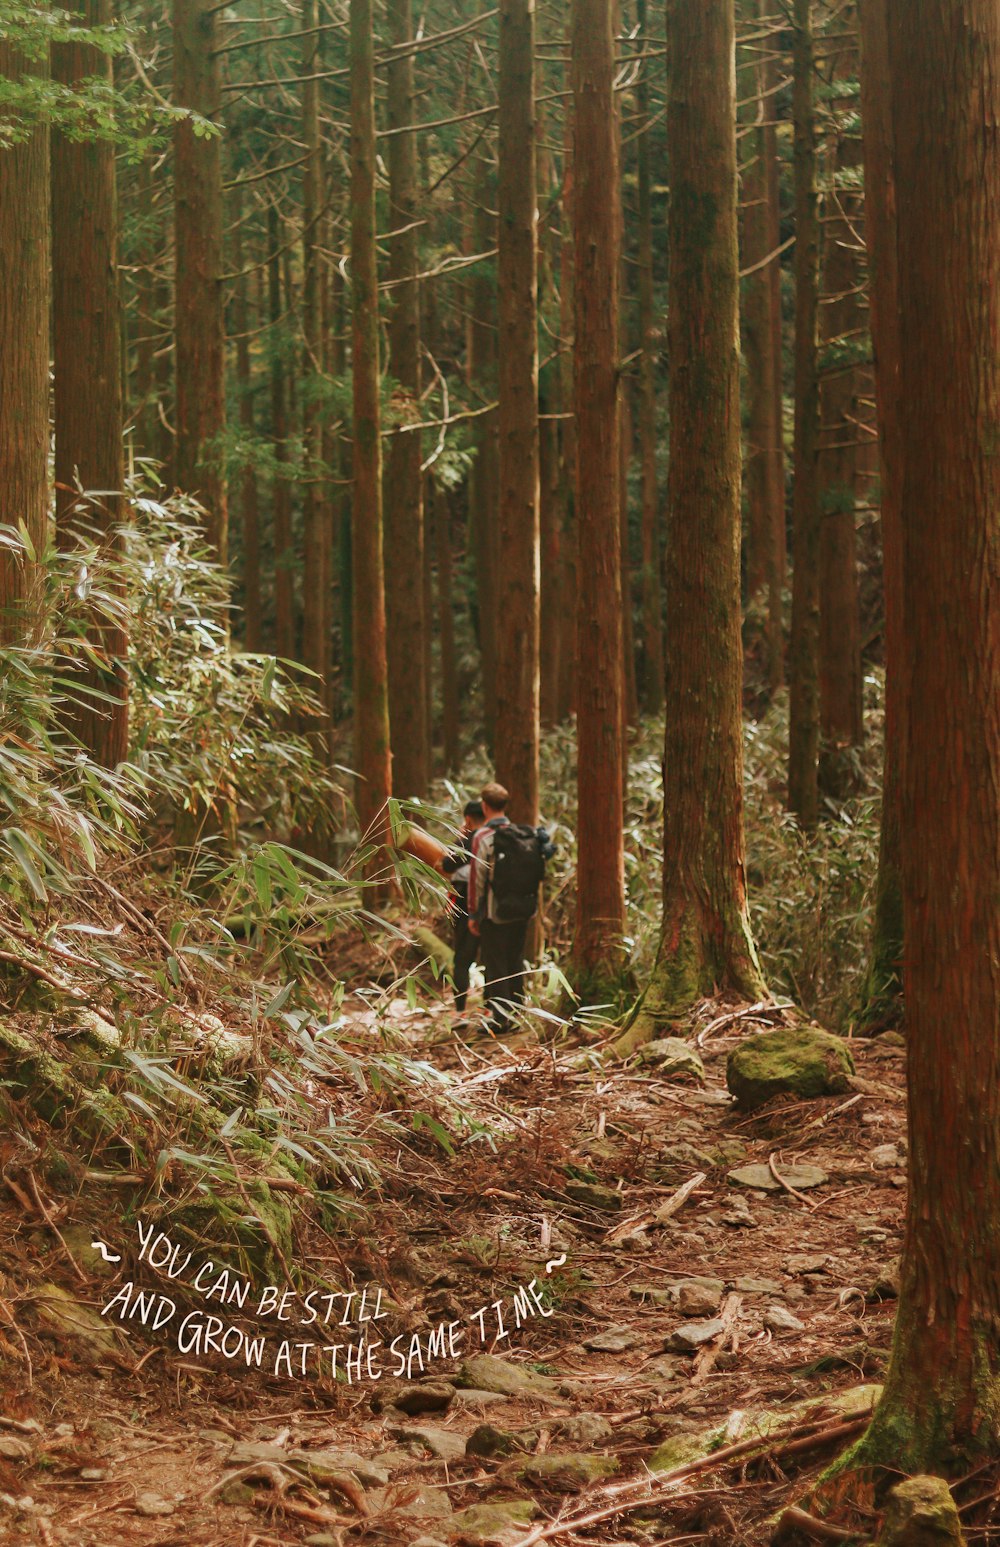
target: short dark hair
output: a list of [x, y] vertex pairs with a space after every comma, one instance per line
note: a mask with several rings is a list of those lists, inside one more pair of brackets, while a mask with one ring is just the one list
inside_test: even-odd
[[509, 799], [509, 794], [506, 788], [494, 780], [485, 785], [481, 792], [481, 799], [484, 805], [496, 811], [504, 811]]
[[484, 813], [482, 802], [478, 800], [474, 800], [466, 803], [463, 814], [466, 817], [471, 817], [479, 819], [483, 819]]

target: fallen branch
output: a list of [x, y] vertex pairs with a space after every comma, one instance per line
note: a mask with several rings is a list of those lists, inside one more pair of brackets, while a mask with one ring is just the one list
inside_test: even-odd
[[781, 1175], [776, 1166], [774, 1151], [769, 1155], [768, 1162], [769, 1170], [774, 1178], [784, 1190], [803, 1204], [811, 1213], [815, 1206], [804, 1194], [796, 1189]]
[[853, 1541], [857, 1539], [858, 1533], [826, 1522], [812, 1515], [797, 1506], [789, 1506], [781, 1515], [771, 1541], [778, 1547], [787, 1539], [793, 1538], [797, 1535], [803, 1535], [815, 1541], [828, 1542]]
[[654, 1225], [664, 1225], [686, 1203], [691, 1196], [707, 1179], [707, 1174], [700, 1172], [695, 1174], [672, 1194], [657, 1210], [653, 1220]]

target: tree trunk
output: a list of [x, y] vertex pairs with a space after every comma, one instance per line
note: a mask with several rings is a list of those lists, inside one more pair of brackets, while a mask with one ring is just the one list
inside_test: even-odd
[[[991, 0], [944, 5], [940, 0], [890, 0], [887, 6], [898, 224], [904, 608], [901, 669], [909, 689], [906, 759], [903, 774], [903, 880], [907, 938], [904, 970], [908, 1041], [909, 1182], [899, 1307], [885, 1391], [857, 1460], [886, 1463], [893, 1472], [959, 1472], [1000, 1452], [1000, 915], [996, 900], [1000, 851], [1000, 464], [995, 451], [1000, 392], [1000, 141], [983, 127], [1000, 120], [1000, 11]], [[871, 189], [876, 201], [891, 185], [881, 178]]]
[[[425, 549], [420, 433], [396, 433], [389, 439], [385, 486], [385, 543], [390, 722], [393, 730], [393, 790], [402, 797], [420, 797], [426, 793], [431, 768], [427, 729], [429, 684], [425, 675], [425, 632], [431, 622], [425, 615], [424, 581]], [[420, 420], [420, 301], [416, 223], [418, 219], [416, 142], [414, 134], [393, 132], [387, 143], [389, 182], [388, 278], [390, 283], [389, 372], [397, 385], [396, 410], [402, 422]], [[413, 55], [404, 51], [388, 59], [388, 125], [392, 132], [415, 121]], [[413, 41], [412, 0], [387, 0], [388, 43], [397, 51]]]
[[748, 165], [744, 178], [744, 267], [751, 270], [745, 282], [743, 314], [748, 391], [747, 418], [748, 465], [746, 471], [749, 524], [748, 590], [751, 597], [767, 587], [766, 655], [769, 692], [773, 695], [783, 680], [782, 590], [784, 565], [783, 540], [785, 518], [781, 402], [780, 259], [770, 256], [780, 244], [776, 208], [772, 210], [772, 178], [776, 197], [777, 152], [773, 125], [765, 123], [776, 111], [770, 94], [773, 71], [766, 62], [744, 68], [745, 93], [756, 97], [744, 114], [749, 124], [756, 125], [744, 140]]
[[540, 718], [543, 725], [550, 727], [558, 722], [561, 639], [561, 532], [563, 513], [563, 482], [560, 465], [559, 422], [552, 414], [551, 401], [544, 398], [540, 402], [547, 416], [541, 419], [539, 428], [540, 504], [540, 568], [541, 582], [540, 605], [541, 618], [540, 645]]
[[[576, 709], [576, 685], [578, 540], [576, 522], [577, 490], [577, 442], [575, 414], [562, 421], [560, 435], [563, 521], [561, 541], [559, 672], [557, 707], [557, 721], [564, 722]], [[570, 98], [564, 108], [563, 170], [561, 212], [560, 293], [560, 337], [562, 348], [559, 363], [562, 401], [568, 410], [574, 401], [574, 266], [575, 262], [574, 203], [574, 109]]]
[[[618, 397], [619, 426], [618, 437], [619, 469], [619, 529], [621, 549], [620, 576], [622, 599], [623, 666], [623, 731], [626, 778], [629, 737], [629, 728], [638, 723], [638, 698], [633, 620], [632, 575], [628, 488], [628, 474], [633, 448], [633, 424], [628, 377], [620, 382]], [[622, 306], [622, 320], [624, 325], [624, 310]], [[623, 229], [619, 223], [619, 236]]]
[[900, 349], [896, 243], [896, 192], [892, 138], [886, 0], [861, 0], [860, 13], [862, 56], [862, 104], [866, 199], [865, 229], [870, 271], [870, 321], [874, 353], [881, 474], [881, 520], [886, 656], [884, 719], [884, 753], [880, 839], [872, 947], [861, 1010], [862, 1025], [873, 1031], [894, 1023], [900, 1017], [903, 946], [901, 784], [906, 735], [902, 637], [902, 485], [899, 374]]
[[[120, 552], [120, 536], [116, 529], [125, 516], [121, 331], [118, 274], [118, 233], [114, 146], [110, 140], [77, 141], [56, 130], [51, 139], [52, 251], [55, 465], [57, 530], [61, 546], [70, 546], [73, 525], [100, 537], [112, 556]], [[91, 655], [75, 663], [73, 692], [66, 717], [70, 727], [98, 762], [113, 768], [128, 755], [128, 724], [125, 632], [119, 622], [96, 617], [87, 629]], [[100, 77], [110, 90], [112, 82], [111, 60], [93, 45], [61, 42], [52, 48], [53, 77], [71, 90], [87, 78]], [[81, 0], [73, 13], [82, 25], [96, 28], [111, 21], [110, 0]], [[96, 498], [80, 498], [76, 490], [103, 492]]]
[[283, 228], [273, 204], [268, 211], [268, 238], [271, 254], [268, 266], [269, 303], [272, 340], [271, 369], [271, 425], [275, 457], [275, 475], [272, 486], [275, 622], [275, 651], [282, 660], [295, 660], [296, 653], [291, 516], [291, 488], [284, 471], [288, 458], [288, 418], [284, 362], [276, 346], [282, 315], [281, 259], [279, 253]]
[[[177, 122], [174, 133], [175, 263], [176, 482], [183, 491], [197, 497], [206, 511], [206, 537], [219, 563], [226, 564], [228, 539], [227, 500], [221, 441], [225, 426], [224, 316], [221, 277], [223, 270], [223, 203], [220, 135], [196, 135], [190, 119]], [[174, 101], [178, 107], [190, 109], [217, 126], [221, 118], [221, 85], [214, 0], [173, 0]]]
[[[262, 648], [262, 601], [261, 594], [259, 494], [256, 470], [252, 454], [248, 454], [240, 479], [240, 510], [242, 530], [243, 584], [243, 641], [246, 652], [259, 652]], [[241, 272], [245, 265], [242, 227], [246, 212], [238, 207], [233, 248], [233, 265], [240, 277], [236, 282], [233, 313], [236, 336], [236, 375], [238, 388], [240, 425], [249, 448], [255, 432], [254, 404], [250, 357], [250, 312], [247, 276]]]
[[442, 736], [445, 773], [452, 775], [458, 770], [460, 760], [458, 683], [454, 631], [454, 606], [452, 586], [452, 556], [450, 511], [447, 493], [431, 479], [428, 486], [429, 515], [432, 515], [437, 557], [437, 589], [442, 701]]
[[354, 410], [352, 548], [354, 651], [354, 766], [358, 776], [356, 802], [361, 837], [379, 842], [387, 833], [387, 803], [392, 791], [386, 648], [386, 624], [383, 567], [382, 492], [379, 386], [379, 330], [375, 204], [374, 48], [372, 26], [372, 0], [350, 0], [351, 142], [351, 269], [353, 292], [353, 406]]
[[499, 562], [496, 575], [496, 666], [492, 692], [496, 710], [494, 759], [498, 777], [510, 792], [510, 814], [516, 822], [537, 822], [539, 750], [539, 448], [538, 444], [536, 159], [534, 117], [534, 0], [500, 0], [498, 103], [498, 290], [500, 321], [499, 342]]
[[573, 0], [571, 45], [575, 131], [573, 219], [575, 230], [575, 301], [574, 402], [577, 457], [578, 611], [576, 666], [577, 693], [578, 839], [577, 903], [572, 969], [578, 991], [588, 996], [620, 993], [625, 975], [623, 798], [624, 752], [622, 732], [623, 674], [618, 393], [618, 215], [610, 192], [618, 188], [617, 132], [613, 96], [614, 65], [613, 0]]
[[818, 311], [819, 236], [813, 80], [812, 0], [794, 0], [794, 161], [796, 221], [795, 429], [793, 523], [793, 580], [791, 636], [789, 656], [790, 702], [788, 785], [788, 805], [806, 832], [814, 829], [818, 821], [819, 677], [819, 560], [820, 526], [818, 487], [819, 390], [817, 349]]
[[[868, 323], [861, 296], [862, 272], [856, 236], [863, 223], [863, 199], [844, 177], [839, 179], [830, 199], [830, 217], [825, 226], [822, 334], [826, 344], [821, 391], [819, 469], [821, 495], [819, 676], [820, 690], [820, 731], [819, 782], [821, 793], [840, 799], [853, 785], [850, 750], [863, 742], [863, 701], [855, 514], [862, 373], [858, 365], [846, 365]], [[832, 79], [848, 82], [849, 99], [834, 99], [836, 144], [831, 157], [834, 171], [856, 174], [861, 162], [860, 128], [853, 127], [857, 110], [853, 85], [857, 75], [856, 12], [853, 6], [844, 11], [843, 24], [850, 35], [838, 44], [833, 42]]]
[[742, 792], [742, 662], [740, 602], [740, 450], [734, 28], [733, 0], [667, 0], [667, 31], [670, 66], [667, 125], [671, 169], [669, 330], [671, 457], [669, 474], [666, 579], [666, 710], [663, 928], [657, 966], [624, 1045], [648, 1038], [701, 996], [727, 990], [756, 999], [763, 989], [747, 908]]
[[[496, 673], [496, 621], [495, 588], [498, 551], [498, 478], [497, 415], [493, 411], [476, 419], [476, 453], [470, 488], [470, 533], [476, 580], [475, 622], [480, 655], [484, 722], [488, 744], [494, 741], [495, 700], [493, 690]], [[469, 368], [470, 381], [483, 403], [490, 403], [496, 396], [497, 334], [496, 323], [496, 288], [494, 276], [481, 264], [472, 272]], [[476, 178], [475, 249], [483, 253], [497, 243], [496, 217], [492, 214], [493, 195], [486, 157], [480, 158]]]
[[[641, 543], [642, 705], [645, 712], [656, 717], [663, 709], [663, 671], [662, 592], [660, 566], [660, 513], [657, 475], [656, 372], [660, 338], [655, 324], [652, 210], [652, 183], [649, 138], [649, 60], [645, 61], [636, 86], [639, 119], [638, 158], [639, 325], [641, 346], [639, 428], [641, 471]], [[637, 13], [640, 39], [647, 39], [647, 0], [638, 0]]]
[[[40, 123], [25, 140], [0, 151], [0, 335], [0, 524], [16, 528], [23, 522], [33, 549], [39, 554], [44, 550], [48, 523], [49, 259], [49, 133]], [[34, 564], [0, 545], [0, 643], [23, 643], [37, 600], [38, 575]], [[24, 76], [48, 75], [48, 61], [29, 60], [0, 38], [0, 78], [17, 81]]]
[[322, 410], [319, 392], [323, 377], [322, 223], [324, 188], [320, 112], [320, 80], [321, 59], [318, 0], [303, 0], [302, 99], [303, 139], [306, 157], [303, 178], [303, 281], [302, 316], [304, 355], [302, 366], [302, 434], [305, 481], [303, 489], [303, 512], [302, 661], [316, 676], [311, 688], [324, 707], [319, 721], [310, 721], [310, 737], [321, 760], [329, 758], [330, 726], [326, 710], [330, 665], [330, 585], [331, 579], [330, 526], [326, 487], [322, 472]]

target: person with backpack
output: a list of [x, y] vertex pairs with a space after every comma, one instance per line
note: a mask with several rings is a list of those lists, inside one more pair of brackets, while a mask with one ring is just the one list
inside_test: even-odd
[[472, 860], [468, 893], [469, 927], [480, 943], [480, 958], [485, 980], [485, 998], [489, 1012], [488, 1029], [499, 1035], [511, 1029], [511, 1010], [523, 1003], [525, 966], [524, 955], [528, 926], [537, 911], [539, 891], [545, 872], [545, 860], [552, 850], [548, 834], [542, 829], [512, 823], [505, 813], [509, 795], [503, 786], [493, 781], [485, 786], [481, 794], [485, 823], [472, 838]]
[[464, 807], [462, 828], [458, 832], [459, 844], [448, 852], [441, 864], [442, 872], [450, 878], [449, 911], [453, 926], [453, 961], [452, 976], [455, 1006], [461, 1016], [454, 1026], [459, 1029], [467, 1024], [464, 1014], [469, 987], [470, 969], [478, 954], [479, 940], [470, 928], [468, 892], [472, 860], [472, 839], [485, 820], [484, 810], [480, 801], [470, 801]]

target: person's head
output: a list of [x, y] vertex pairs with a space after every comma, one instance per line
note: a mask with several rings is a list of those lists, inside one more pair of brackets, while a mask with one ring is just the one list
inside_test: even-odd
[[484, 822], [484, 809], [481, 801], [470, 801], [465, 805], [463, 815], [463, 831], [467, 833], [475, 832]]
[[485, 817], [487, 821], [505, 812], [509, 797], [508, 791], [496, 781], [491, 781], [481, 790], [481, 800]]

